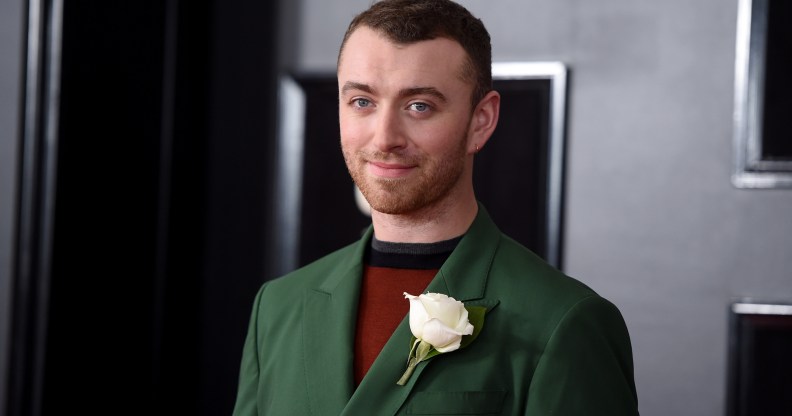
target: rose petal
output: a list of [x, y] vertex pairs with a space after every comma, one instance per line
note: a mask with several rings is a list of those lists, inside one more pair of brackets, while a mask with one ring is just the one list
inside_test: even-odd
[[460, 319], [455, 328], [455, 330], [459, 331], [465, 335], [470, 335], [473, 331], [473, 325], [470, 324], [468, 316], [468, 311], [463, 307], [463, 311], [460, 317]]
[[[419, 296], [419, 298], [423, 304], [428, 316], [438, 319], [443, 322], [446, 326], [453, 328], [460, 326], [461, 312], [466, 311], [462, 303], [443, 294], [433, 293]], [[464, 320], [467, 320], [466, 315]]]
[[421, 339], [423, 338], [423, 328], [425, 323], [430, 319], [428, 314], [422, 303], [419, 299], [419, 296], [414, 296], [404, 292], [405, 298], [409, 300], [410, 304], [409, 321], [410, 328], [412, 333], [416, 338]]
[[452, 351], [458, 348], [461, 341], [462, 333], [450, 328], [437, 319], [431, 319], [423, 326], [423, 340], [431, 344], [436, 349], [441, 352]]
[[460, 331], [459, 332], [464, 335], [469, 335], [473, 334], [474, 330], [474, 326], [468, 322], [465, 326], [465, 328]]
[[450, 344], [444, 347], [435, 348], [438, 352], [442, 353], [451, 352], [456, 350], [460, 348], [461, 344], [461, 337], [453, 343]]

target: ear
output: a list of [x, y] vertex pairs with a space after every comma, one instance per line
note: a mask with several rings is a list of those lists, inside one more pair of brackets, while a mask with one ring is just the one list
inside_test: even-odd
[[468, 154], [474, 154], [481, 150], [487, 142], [496, 128], [499, 116], [500, 102], [500, 94], [494, 90], [486, 94], [478, 104], [474, 110], [469, 127]]

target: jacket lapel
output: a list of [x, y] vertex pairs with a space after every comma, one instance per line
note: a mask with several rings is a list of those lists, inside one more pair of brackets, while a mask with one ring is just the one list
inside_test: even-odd
[[372, 233], [371, 227], [357, 245], [352, 248], [353, 253], [328, 272], [328, 276], [319, 287], [309, 289], [304, 296], [303, 351], [307, 377], [307, 393], [312, 414], [340, 414], [352, 395], [354, 388], [353, 373], [354, 335], [362, 274], [362, 261], [365, 250]]
[[[492, 221], [483, 207], [479, 204], [479, 212], [472, 225], [459, 244], [427, 288], [426, 292], [444, 293], [460, 301], [494, 307], [499, 301], [483, 299], [490, 268], [502, 234]], [[390, 415], [396, 414], [411, 392], [424, 369], [435, 359], [442, 359], [442, 355], [425, 362], [419, 363], [406, 385], [399, 387], [396, 383], [405, 370], [410, 346], [411, 333], [407, 317], [405, 317], [384, 347], [368, 372], [340, 415], [350, 415], [371, 414], [373, 409], [377, 409], [377, 414]]]

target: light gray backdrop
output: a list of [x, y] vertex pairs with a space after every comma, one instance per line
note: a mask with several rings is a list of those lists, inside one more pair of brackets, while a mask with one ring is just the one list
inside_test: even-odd
[[[494, 61], [561, 60], [572, 69], [568, 132], [565, 270], [615, 302], [623, 312], [632, 335], [640, 406], [643, 415], [724, 415], [727, 338], [727, 305], [733, 296], [792, 300], [792, 191], [740, 190], [731, 187], [733, 93], [737, 0], [671, 0], [663, 2], [624, 0], [460, 0], [486, 23], [492, 34]], [[304, 70], [333, 70], [339, 41], [352, 15], [370, 5], [370, 0], [304, 0], [289, 38], [296, 49], [294, 67]]]

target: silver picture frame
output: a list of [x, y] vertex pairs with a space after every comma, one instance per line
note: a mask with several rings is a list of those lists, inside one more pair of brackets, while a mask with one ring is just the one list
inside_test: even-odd
[[777, 188], [792, 188], [792, 159], [773, 160], [763, 156], [763, 140], [766, 134], [763, 130], [763, 118], [766, 110], [765, 90], [766, 60], [768, 52], [768, 29], [770, 0], [740, 0], [738, 14], [735, 76], [734, 127], [733, 152], [734, 156], [732, 182], [735, 187], [760, 189]]

